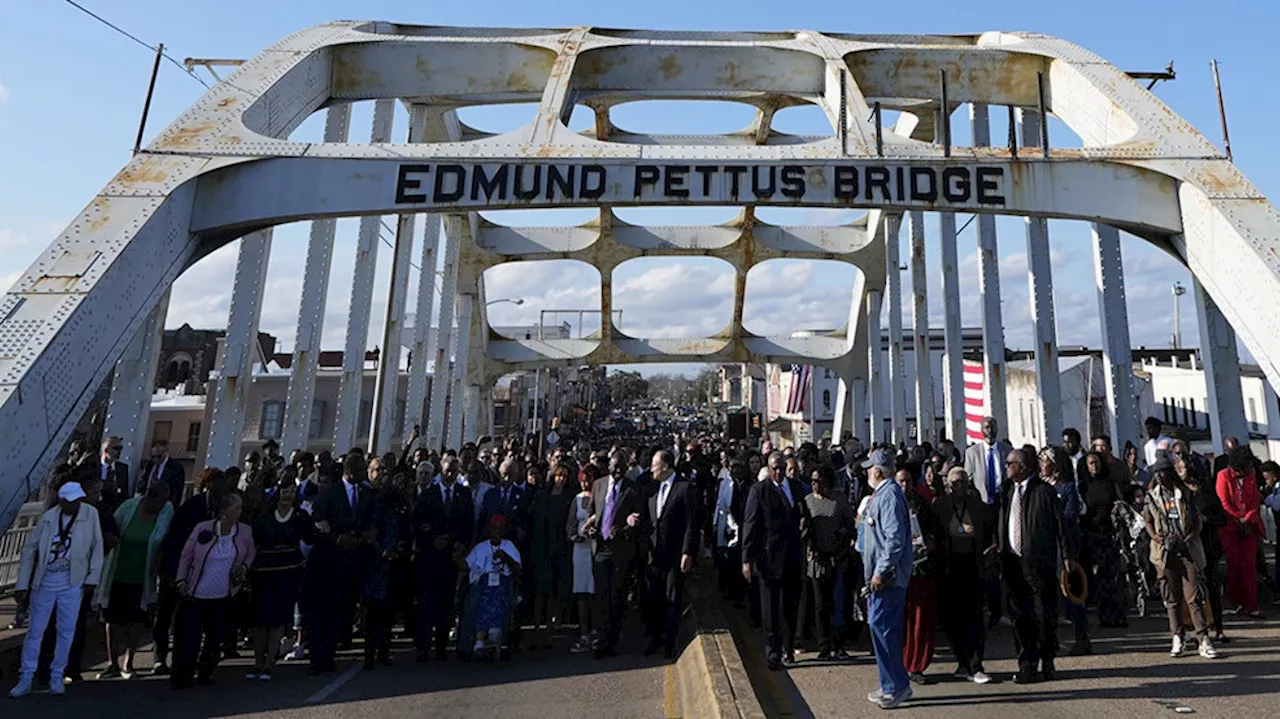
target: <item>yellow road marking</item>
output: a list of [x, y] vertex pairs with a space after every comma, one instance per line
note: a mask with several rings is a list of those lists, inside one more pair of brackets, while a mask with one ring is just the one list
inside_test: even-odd
[[682, 715], [679, 704], [676, 669], [674, 664], [667, 664], [665, 667], [664, 678], [664, 714], [666, 719], [681, 719]]

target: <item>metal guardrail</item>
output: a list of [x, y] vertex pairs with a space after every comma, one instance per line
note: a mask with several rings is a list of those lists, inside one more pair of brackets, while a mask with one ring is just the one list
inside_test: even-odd
[[44, 505], [40, 502], [29, 502], [24, 504], [10, 529], [0, 537], [0, 595], [7, 594], [16, 585], [21, 559], [22, 548], [44, 510]]

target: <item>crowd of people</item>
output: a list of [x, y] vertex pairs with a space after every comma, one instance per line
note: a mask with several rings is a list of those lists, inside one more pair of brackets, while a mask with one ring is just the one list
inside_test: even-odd
[[[98, 679], [167, 676], [174, 689], [210, 684], [219, 661], [251, 650], [247, 680], [269, 681], [279, 660], [307, 661], [309, 674], [333, 672], [336, 653], [361, 639], [366, 670], [391, 664], [394, 631], [412, 640], [418, 662], [503, 658], [513, 651], [561, 650], [616, 657], [624, 619], [635, 608], [648, 640], [645, 653], [674, 657], [687, 577], [704, 555], [712, 557], [719, 592], [763, 629], [765, 662], [774, 670], [793, 665], [805, 645], [821, 660], [843, 661], [865, 630], [880, 670], [879, 686], [867, 699], [889, 709], [913, 697], [911, 684], [926, 684], [939, 629], [957, 658], [956, 677], [983, 685], [994, 680], [984, 669], [986, 635], [1008, 615], [1016, 643], [1019, 683], [1055, 679], [1058, 609], [1071, 621], [1075, 639], [1067, 655], [1091, 654], [1088, 606], [1095, 606], [1099, 625], [1119, 628], [1150, 593], [1165, 603], [1174, 657], [1191, 648], [1211, 659], [1223, 637], [1223, 582], [1231, 610], [1259, 618], [1257, 574], [1262, 505], [1280, 512], [1280, 465], [1259, 462], [1233, 439], [1215, 467], [1149, 422], [1147, 444], [1114, 454], [1108, 436], [1096, 436], [1086, 450], [1077, 431], [1067, 429], [1059, 446], [1014, 448], [999, 438], [995, 420], [985, 419], [981, 438], [962, 450], [948, 440], [914, 447], [864, 446], [854, 437], [785, 449], [708, 434], [630, 436], [631, 445], [573, 437], [543, 451], [537, 437], [482, 441], [439, 453], [418, 445], [417, 429], [402, 452], [369, 457], [357, 447], [338, 457], [295, 450], [286, 461], [273, 441], [246, 456], [241, 467], [205, 468], [191, 485], [160, 441], [132, 480], [116, 437], [56, 468], [47, 484], [49, 505], [24, 548], [17, 590], [30, 619], [15, 698], [46, 682], [55, 695], [82, 678], [86, 619], [96, 613], [105, 624], [108, 664]], [[150, 639], [154, 664], [144, 670], [134, 658]]]

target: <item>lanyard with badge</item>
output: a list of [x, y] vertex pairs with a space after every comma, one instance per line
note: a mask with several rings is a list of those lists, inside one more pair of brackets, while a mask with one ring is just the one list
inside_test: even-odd
[[498, 587], [500, 584], [501, 574], [503, 566], [503, 560], [495, 554], [502, 548], [500, 546], [492, 550], [490, 558], [490, 569], [488, 573], [488, 587]]

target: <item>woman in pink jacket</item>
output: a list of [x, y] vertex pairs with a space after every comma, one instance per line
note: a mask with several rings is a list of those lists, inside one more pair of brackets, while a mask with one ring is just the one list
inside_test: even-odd
[[174, 660], [171, 684], [174, 689], [189, 688], [194, 683], [211, 685], [211, 675], [219, 660], [225, 635], [232, 625], [233, 599], [247, 584], [248, 568], [252, 565], [256, 552], [251, 527], [239, 522], [242, 510], [241, 497], [236, 494], [227, 494], [217, 508], [217, 519], [198, 523], [185, 542], [174, 583], [182, 599], [178, 610]]
[[1227, 569], [1227, 596], [1237, 607], [1237, 612], [1256, 618], [1263, 618], [1258, 603], [1256, 560], [1259, 537], [1264, 536], [1265, 532], [1260, 512], [1261, 498], [1254, 469], [1256, 462], [1249, 447], [1244, 445], [1230, 453], [1228, 466], [1217, 474], [1216, 489], [1228, 519], [1227, 525], [1219, 528]]

